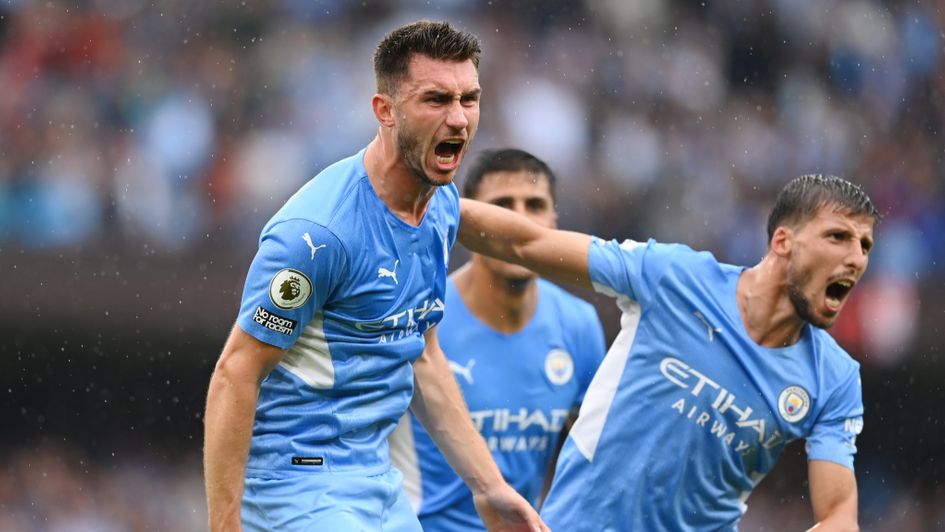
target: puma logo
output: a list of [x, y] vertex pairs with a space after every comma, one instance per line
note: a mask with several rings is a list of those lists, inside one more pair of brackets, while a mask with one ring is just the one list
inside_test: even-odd
[[475, 364], [475, 359], [471, 359], [465, 366], [461, 365], [455, 361], [449, 360], [448, 363], [451, 370], [456, 374], [463, 377], [471, 386], [474, 383], [473, 378], [471, 373], [472, 369]]
[[713, 327], [702, 314], [700, 311], [693, 312], [694, 316], [698, 318], [705, 326], [707, 331], [708, 337], [710, 342], [714, 341], [714, 334], [722, 332], [721, 328]]
[[399, 259], [395, 261], [392, 271], [382, 267], [378, 268], [378, 278], [385, 278], [385, 277], [393, 279], [393, 280], [397, 286], [398, 282], [396, 274], [396, 269], [399, 262]]
[[315, 246], [308, 232], [307, 232], [302, 235], [302, 239], [304, 240], [309, 247], [311, 251], [311, 259], [313, 260], [318, 249], [328, 246], [323, 244], [318, 246]]

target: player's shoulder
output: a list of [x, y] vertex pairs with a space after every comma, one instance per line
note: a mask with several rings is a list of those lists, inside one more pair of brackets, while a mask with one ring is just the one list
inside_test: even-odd
[[653, 241], [653, 252], [660, 254], [675, 262], [690, 264], [699, 267], [706, 267], [715, 268], [721, 264], [716, 258], [712, 252], [704, 250], [697, 250], [684, 243], [664, 243]]
[[685, 273], [682, 278], [694, 277], [705, 280], [716, 280], [724, 275], [731, 266], [720, 262], [710, 251], [697, 250], [684, 243], [663, 243], [650, 238], [645, 244], [643, 260], [645, 267], [652, 271]]
[[619, 249], [621, 253], [638, 254], [645, 260], [667, 263], [718, 263], [713, 254], [707, 251], [698, 251], [683, 243], [669, 243], [650, 238], [644, 241], [639, 241], [631, 239], [617, 240], [605, 240], [594, 237], [594, 243], [599, 246]]
[[270, 226], [285, 220], [296, 219], [308, 220], [328, 228], [343, 228], [349, 225], [347, 218], [358, 215], [355, 208], [359, 189], [363, 187], [368, 175], [363, 163], [364, 149], [356, 154], [341, 160], [325, 168], [298, 190], [271, 219]]
[[348, 244], [330, 229], [308, 219], [300, 218], [288, 218], [275, 223], [270, 222], [260, 235], [258, 256], [264, 256], [266, 260], [309, 274], [313, 272], [312, 268], [319, 264], [318, 271], [329, 271], [321, 267], [327, 264], [334, 264], [337, 272], [343, 270], [351, 262]]
[[810, 330], [814, 358], [824, 375], [835, 380], [846, 380], [851, 373], [859, 373], [860, 364], [826, 331], [808, 324], [806, 327]]

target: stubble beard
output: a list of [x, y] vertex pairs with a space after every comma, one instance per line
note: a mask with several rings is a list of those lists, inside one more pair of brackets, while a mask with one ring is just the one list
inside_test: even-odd
[[422, 162], [422, 150], [417, 136], [409, 129], [403, 125], [397, 136], [397, 144], [398, 152], [405, 165], [421, 183], [431, 187], [439, 187], [447, 183], [439, 183], [429, 177], [423, 169]]
[[492, 279], [490, 282], [500, 283], [503, 288], [513, 293], [522, 292], [528, 289], [532, 282], [538, 278], [537, 274], [527, 270], [520, 272], [510, 273], [507, 269], [508, 266], [516, 266], [516, 265], [483, 255], [480, 255], [478, 265], [488, 272]]
[[816, 317], [812, 309], [812, 305], [809, 299], [804, 295], [802, 287], [810, 280], [811, 275], [806, 272], [798, 272], [796, 268], [790, 267], [788, 271], [787, 288], [788, 295], [798, 317], [805, 322], [822, 329], [828, 329], [834, 322], [821, 320]]
[[528, 289], [537, 277], [535, 274], [529, 273], [523, 275], [501, 276], [502, 279], [507, 289], [511, 292], [515, 293], [522, 292]]

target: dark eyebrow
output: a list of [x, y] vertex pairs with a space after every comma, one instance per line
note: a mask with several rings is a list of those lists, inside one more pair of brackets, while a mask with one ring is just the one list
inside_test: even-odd
[[[436, 89], [429, 89], [422, 92], [422, 97], [434, 97], [447, 95], [450, 96], [456, 94], [448, 90]], [[476, 89], [469, 91], [461, 93], [460, 96], [463, 97], [477, 96], [481, 95], [482, 89], [477, 87]]]

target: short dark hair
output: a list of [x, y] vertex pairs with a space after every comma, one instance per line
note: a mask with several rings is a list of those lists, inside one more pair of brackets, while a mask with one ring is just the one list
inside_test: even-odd
[[479, 192], [479, 188], [484, 177], [490, 173], [499, 172], [512, 172], [525, 171], [544, 176], [548, 183], [552, 199], [555, 200], [556, 176], [545, 162], [533, 155], [523, 150], [511, 148], [506, 149], [486, 150], [480, 153], [470, 166], [464, 183], [463, 195], [468, 198], [475, 198]]
[[398, 28], [383, 38], [376, 48], [373, 59], [378, 93], [393, 94], [398, 84], [407, 76], [409, 63], [413, 55], [418, 54], [437, 60], [462, 62], [470, 59], [478, 70], [481, 47], [480, 39], [471, 33], [455, 30], [449, 23], [422, 20]]
[[830, 205], [851, 215], [862, 215], [870, 217], [877, 223], [882, 217], [866, 193], [860, 186], [837, 176], [825, 174], [807, 174], [794, 179], [782, 188], [778, 195], [774, 206], [769, 216], [767, 225], [768, 241], [770, 242], [776, 229], [781, 226], [802, 224], [812, 219], [822, 207]]

